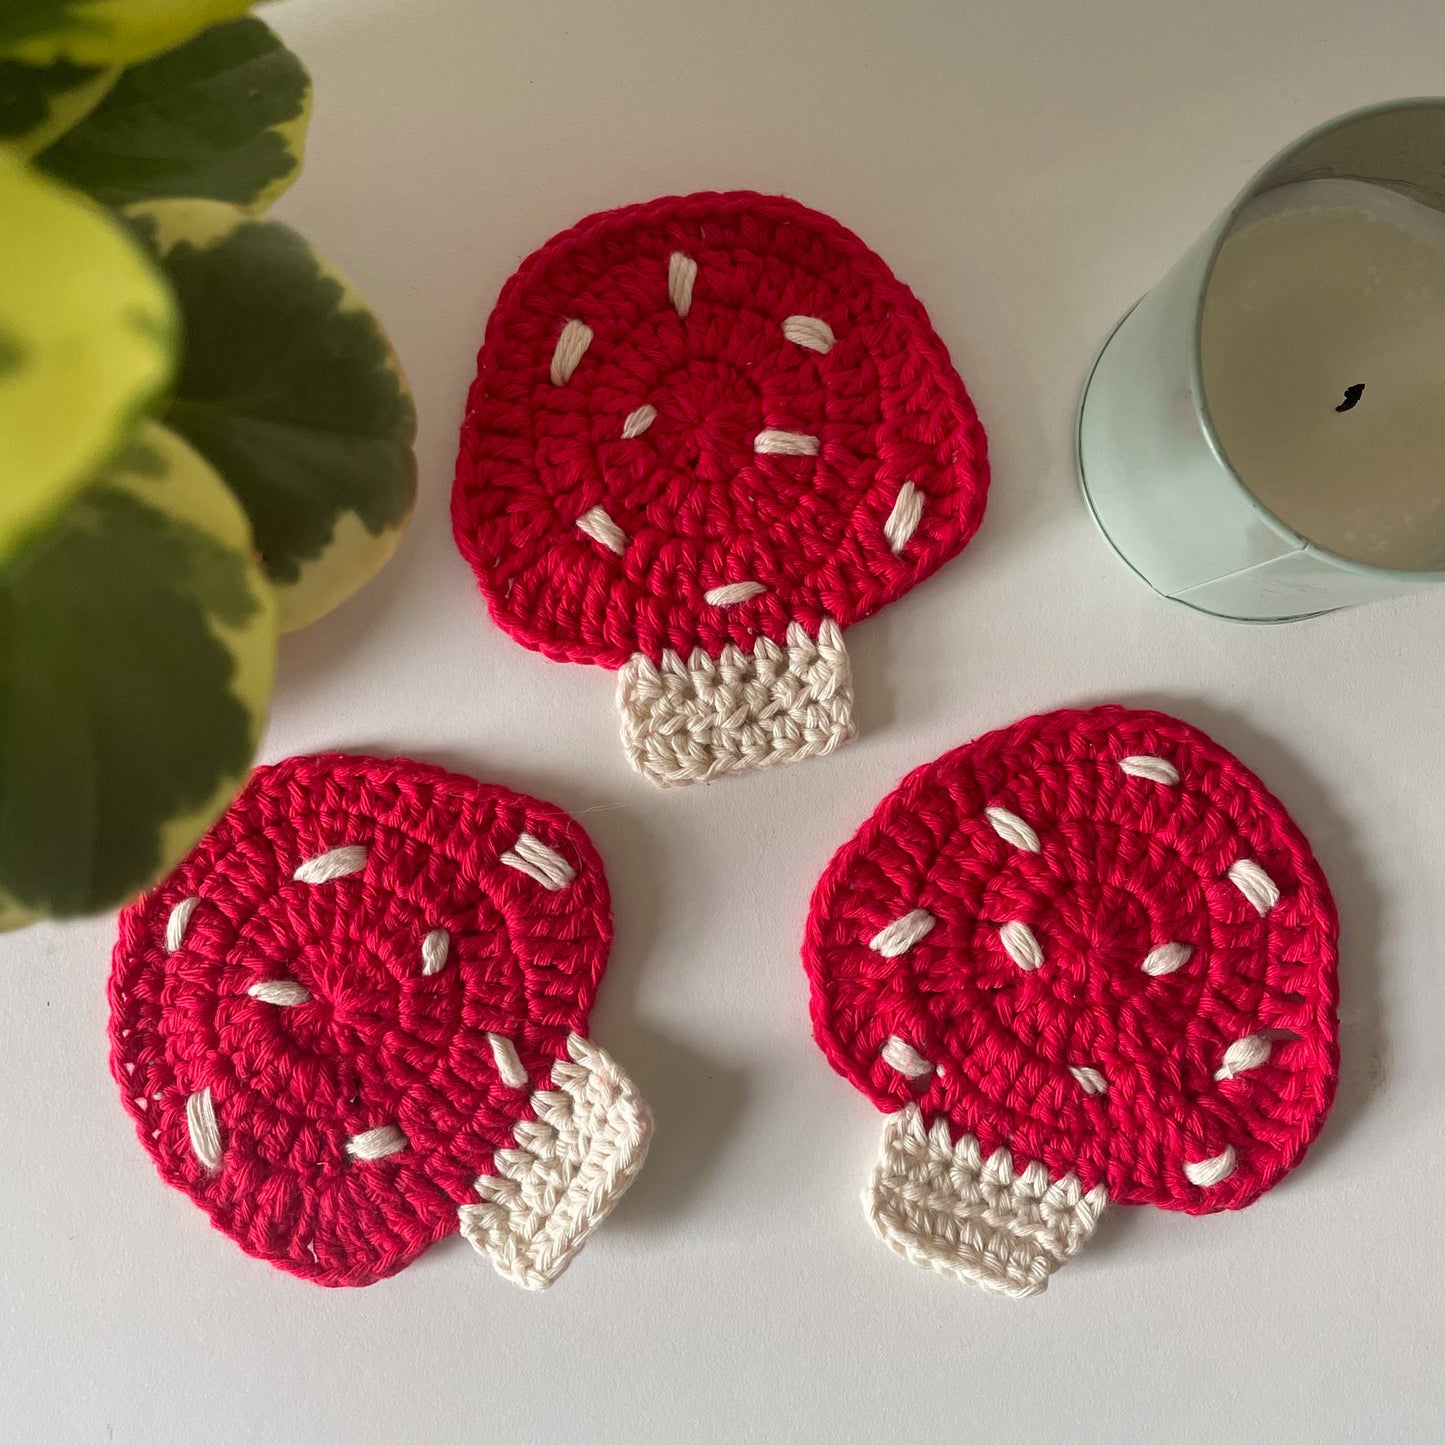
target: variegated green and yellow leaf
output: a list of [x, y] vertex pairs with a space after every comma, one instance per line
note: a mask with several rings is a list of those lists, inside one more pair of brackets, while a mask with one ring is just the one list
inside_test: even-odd
[[16, 930], [41, 920], [45, 914], [25, 909], [0, 893], [0, 933]]
[[290, 185], [300, 167], [310, 106], [310, 80], [303, 65], [262, 21], [247, 17], [210, 28], [176, 48], [126, 70], [109, 95], [82, 121], [36, 159], [39, 167], [111, 206], [173, 195], [218, 199], [258, 209], [268, 205]]
[[61, 59], [87, 65], [111, 66], [131, 63], [177, 45], [205, 27], [244, 14], [256, 0], [4, 0], [0, 7], [0, 55], [42, 66]]
[[275, 599], [252, 555], [250, 529], [240, 507], [208, 464], [175, 434], [148, 422], [121, 455], [0, 568], [0, 923], [87, 913], [122, 902], [170, 869], [225, 806], [246, 775], [269, 700], [275, 657]]
[[78, 66], [64, 61], [44, 66], [31, 66], [15, 60], [0, 60], [0, 144], [25, 159], [49, 146], [90, 112], [117, 80], [120, 70]]
[[205, 201], [161, 201], [128, 208], [126, 215], [159, 259], [180, 300], [186, 328], [186, 353], [166, 420], [204, 454], [231, 487], [248, 513], [265, 567], [277, 589], [283, 631], [306, 625], [352, 594], [390, 557], [410, 516], [415, 494], [414, 409], [395, 355], [378, 322], [349, 284], [292, 229], [235, 207]]
[[143, 412], [153, 405], [172, 377], [179, 347], [179, 321], [167, 283], [130, 235], [100, 208], [0, 150], [0, 559], [80, 488], [134, 431]]

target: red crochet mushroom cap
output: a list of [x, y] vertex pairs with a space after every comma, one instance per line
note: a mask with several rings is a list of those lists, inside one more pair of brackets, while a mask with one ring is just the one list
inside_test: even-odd
[[[232, 807], [165, 882], [122, 913], [111, 982], [112, 1069], [141, 1138], [165, 1180], [190, 1195], [245, 1251], [322, 1285], [363, 1285], [392, 1274], [460, 1225], [509, 1182], [498, 1179], [498, 1152], [516, 1148], [517, 1130], [565, 1099], [580, 1065], [606, 1057], [585, 1040], [587, 1018], [612, 940], [609, 898], [600, 860], [581, 827], [552, 805], [408, 760], [322, 755], [259, 768]], [[551, 1262], [519, 1281], [537, 1287], [561, 1270]]]
[[1115, 1201], [1201, 1213], [1246, 1206], [1296, 1164], [1323, 1124], [1337, 1078], [1337, 917], [1327, 884], [1306, 841], [1280, 804], [1246, 768], [1194, 727], [1161, 714], [1106, 707], [1036, 716], [959, 748], [911, 774], [832, 861], [815, 891], [805, 946], [816, 1038], [835, 1068], [886, 1112], [914, 1109], [923, 1129], [944, 1121], [943, 1143], [969, 1135], [981, 1159], [1005, 1149], [1012, 1170], [1038, 1160], [1052, 1181], [1067, 1176]]
[[[458, 545], [473, 565], [496, 621], [520, 642], [560, 659], [620, 667], [633, 655], [751, 645], [759, 633], [783, 644], [791, 621], [815, 631], [826, 616], [845, 627], [902, 595], [961, 549], [981, 521], [988, 479], [985, 440], [970, 400], [922, 306], [876, 254], [836, 221], [786, 198], [735, 192], [664, 198], [591, 216], [534, 252], [506, 285], [489, 321], [462, 431], [452, 510]], [[884, 529], [905, 483], [923, 499], [921, 514], [905, 546], [894, 549]], [[590, 331], [584, 350], [558, 385], [558, 341], [573, 322]], [[751, 581], [767, 589], [737, 605], [708, 603], [708, 590]], [[577, 523], [603, 507], [623, 538], [622, 549]], [[768, 433], [814, 440], [816, 449], [759, 450], [758, 438]]]
[[[685, 719], [694, 754], [668, 760], [654, 735], [630, 752], [642, 770], [667, 783], [824, 751], [851, 732], [851, 687], [838, 631], [897, 598], [960, 551], [981, 522], [988, 481], [985, 438], [969, 398], [922, 306], [876, 254], [836, 221], [785, 198], [739, 192], [671, 197], [594, 215], [546, 243], [507, 283], [488, 323], [461, 435], [452, 507], [456, 542], [475, 570], [495, 621], [517, 640], [556, 659], [643, 669], [631, 707], [666, 711], [655, 732], [668, 739]], [[740, 665], [761, 673], [768, 698], [748, 693], [747, 708], [764, 724], [747, 740], [716, 736], [716, 717], [737, 712], [739, 686], [724, 705], [714, 699]], [[779, 649], [795, 680], [777, 681]], [[711, 770], [697, 749], [727, 755]]]

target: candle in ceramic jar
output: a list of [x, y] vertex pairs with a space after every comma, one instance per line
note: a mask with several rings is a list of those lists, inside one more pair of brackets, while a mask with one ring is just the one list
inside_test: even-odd
[[1388, 187], [1355, 180], [1325, 179], [1297, 182], [1262, 194], [1242, 211], [1218, 254], [1205, 295], [1201, 349], [1205, 397], [1215, 432], [1231, 467], [1257, 499], [1301, 536], [1342, 556], [1383, 568], [1445, 570], [1445, 214]]

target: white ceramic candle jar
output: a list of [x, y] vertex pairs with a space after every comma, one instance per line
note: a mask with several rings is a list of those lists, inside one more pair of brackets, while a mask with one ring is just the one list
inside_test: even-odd
[[1155, 591], [1205, 612], [1238, 620], [1288, 621], [1445, 580], [1445, 98], [1389, 102], [1330, 121], [1273, 159], [1161, 283], [1132, 309], [1105, 344], [1086, 385], [1077, 431], [1080, 476], [1093, 516], [1113, 548]]

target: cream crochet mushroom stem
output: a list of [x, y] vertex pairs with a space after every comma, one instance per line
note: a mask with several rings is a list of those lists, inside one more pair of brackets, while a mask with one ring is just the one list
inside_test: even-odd
[[926, 1127], [918, 1104], [909, 1104], [886, 1119], [880, 1153], [863, 1193], [864, 1212], [877, 1235], [891, 1250], [915, 1264], [1018, 1299], [1043, 1292], [1053, 1274], [1088, 1242], [1107, 1203], [1107, 1192], [1101, 1185], [1086, 1191], [1072, 1172], [1053, 1179], [1041, 1163], [1016, 1159], [1006, 1147], [985, 1156], [972, 1133], [952, 1139], [945, 1119]]
[[[547, 1087], [538, 1088], [529, 1099], [534, 1118], [514, 1126], [515, 1147], [496, 1151], [494, 1172], [477, 1177], [474, 1188], [480, 1202], [458, 1207], [460, 1232], [503, 1277], [529, 1290], [545, 1290], [560, 1276], [637, 1175], [645, 1160], [652, 1132], [652, 1115], [630, 1079], [602, 1049], [574, 1032], [568, 1039], [568, 1057], [553, 1064]], [[510, 1044], [497, 1050], [499, 1067], [509, 1087], [525, 1088], [528, 1081]]]
[[[784, 645], [760, 635], [750, 652], [729, 643], [715, 658], [696, 648], [687, 658], [669, 649], [658, 661], [637, 653], [620, 671], [617, 692], [624, 750], [637, 771], [663, 787], [699, 782], [732, 773], [828, 755], [855, 735], [851, 668], [840, 627], [826, 618], [814, 638], [800, 623], [789, 624]], [[745, 606], [764, 589], [755, 582], [738, 582], [708, 593], [709, 604], [723, 611]]]

